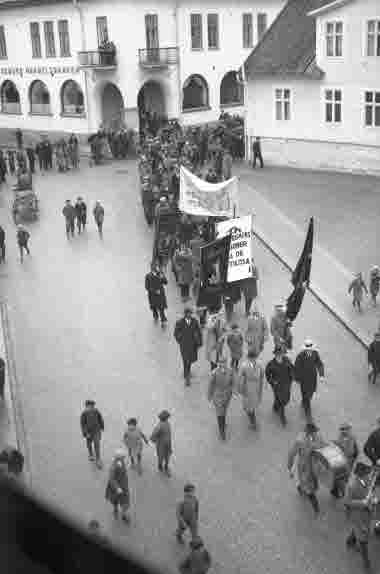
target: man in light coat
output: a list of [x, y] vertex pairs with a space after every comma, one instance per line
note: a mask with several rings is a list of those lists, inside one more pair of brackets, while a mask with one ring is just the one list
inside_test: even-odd
[[259, 310], [257, 306], [255, 305], [250, 314], [248, 318], [247, 329], [245, 334], [245, 338], [248, 348], [253, 350], [257, 357], [261, 353], [264, 347], [265, 342], [268, 340], [269, 336], [268, 324], [263, 314]]
[[205, 347], [206, 351], [206, 358], [210, 364], [211, 371], [215, 369], [219, 358], [223, 353], [226, 333], [227, 331], [227, 325], [224, 316], [224, 311], [219, 311], [221, 312], [209, 316], [206, 328], [206, 343]]
[[368, 290], [366, 285], [363, 279], [361, 272], [360, 272], [355, 275], [354, 279], [351, 283], [349, 287], [348, 292], [353, 294], [353, 299], [352, 304], [354, 308], [357, 307], [359, 312], [361, 312], [361, 304], [363, 297], [364, 290], [368, 296]]
[[302, 397], [302, 404], [306, 416], [311, 422], [311, 407], [310, 402], [316, 390], [317, 386], [318, 374], [322, 383], [324, 380], [324, 366], [318, 352], [314, 347], [313, 342], [309, 339], [305, 339], [304, 347], [297, 356], [294, 365], [294, 378], [299, 383]]
[[264, 368], [261, 362], [257, 359], [257, 355], [251, 347], [248, 351], [248, 356], [242, 365], [239, 374], [239, 391], [242, 397], [243, 407], [249, 418], [251, 428], [256, 430], [257, 426], [256, 413], [258, 407], [262, 399], [264, 379]]
[[226, 435], [225, 431], [226, 427], [226, 413], [232, 397], [234, 382], [233, 372], [227, 365], [227, 359], [225, 356], [221, 356], [218, 360], [217, 368], [212, 371], [208, 389], [208, 400], [213, 402], [215, 407], [220, 436], [222, 440], [226, 440]]

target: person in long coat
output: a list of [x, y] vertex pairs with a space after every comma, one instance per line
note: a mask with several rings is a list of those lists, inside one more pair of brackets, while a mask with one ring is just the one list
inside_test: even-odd
[[369, 291], [370, 289], [371, 299], [374, 307], [375, 306], [377, 305], [376, 301], [380, 288], [380, 269], [377, 265], [373, 265], [370, 271]]
[[158, 264], [152, 263], [150, 272], [145, 276], [145, 288], [147, 292], [150, 309], [152, 310], [154, 320], [157, 321], [160, 314], [161, 324], [164, 325], [167, 321], [165, 314], [165, 310], [167, 307], [167, 301], [164, 286], [167, 285], [167, 280], [161, 271]]
[[210, 364], [211, 371], [215, 369], [219, 358], [223, 353], [227, 327], [223, 311], [209, 316], [206, 327], [206, 339], [205, 346], [206, 358]]
[[243, 363], [240, 369], [238, 386], [242, 399], [243, 408], [247, 414], [249, 419], [251, 428], [256, 430], [257, 426], [257, 410], [262, 400], [264, 380], [264, 368], [260, 361], [257, 359], [257, 355], [252, 348], [249, 349], [247, 358]]
[[268, 340], [269, 336], [268, 324], [263, 314], [261, 314], [256, 306], [255, 306], [250, 314], [248, 318], [247, 329], [245, 335], [245, 340], [249, 349], [252, 349], [257, 356], [261, 353], [264, 347], [265, 342]]
[[192, 306], [186, 305], [183, 318], [179, 319], [176, 323], [174, 332], [174, 336], [179, 346], [183, 362], [185, 385], [190, 386], [191, 368], [192, 363], [196, 362], [198, 358], [198, 350], [202, 345], [202, 332], [198, 320], [192, 316]]
[[291, 350], [292, 346], [292, 336], [290, 328], [292, 323], [287, 319], [286, 314], [286, 306], [282, 304], [275, 305], [275, 312], [271, 320], [270, 327], [270, 331], [272, 335], [274, 342], [274, 346], [285, 343], [287, 349]]
[[265, 371], [266, 379], [272, 388], [274, 396], [273, 411], [279, 414], [281, 421], [284, 427], [287, 422], [285, 414], [285, 406], [289, 403], [291, 394], [291, 389], [294, 373], [294, 368], [290, 360], [286, 355], [286, 350], [283, 345], [277, 345], [274, 350], [274, 357], [267, 365]]
[[127, 470], [125, 462], [125, 454], [122, 449], [118, 449], [115, 453], [113, 461], [110, 468], [108, 480], [106, 488], [105, 497], [113, 506], [115, 519], [118, 517], [119, 507], [121, 508], [122, 514], [122, 520], [128, 523], [130, 519], [128, 512], [130, 505], [130, 496]]
[[359, 453], [359, 448], [357, 440], [352, 432], [352, 425], [348, 423], [342, 423], [339, 428], [339, 433], [337, 439], [333, 441], [341, 450], [345, 456], [347, 461], [347, 467], [346, 474], [335, 479], [332, 487], [330, 491], [331, 495], [338, 499], [344, 497], [345, 487], [348, 479], [354, 466]]
[[287, 466], [292, 479], [294, 475], [293, 468], [296, 461], [297, 466], [297, 474], [298, 482], [297, 489], [300, 495], [305, 496], [309, 499], [312, 505], [315, 515], [319, 515], [319, 502], [316, 495], [319, 487], [318, 479], [313, 470], [312, 459], [312, 454], [313, 450], [321, 448], [327, 444], [319, 433], [318, 427], [312, 422], [308, 422], [305, 427], [304, 432], [299, 435], [290, 450], [288, 456], [288, 461]]
[[66, 231], [66, 235], [69, 240], [69, 236], [74, 237], [75, 227], [75, 214], [76, 214], [74, 206], [72, 205], [70, 200], [66, 200], [66, 202], [62, 212], [65, 218]]
[[240, 328], [237, 323], [232, 323], [231, 330], [226, 339], [227, 344], [230, 351], [231, 361], [231, 368], [237, 371], [239, 367], [239, 363], [243, 354], [244, 337]]
[[324, 379], [324, 366], [319, 354], [315, 348], [313, 342], [309, 339], [305, 339], [304, 347], [297, 356], [294, 365], [294, 378], [299, 383], [302, 397], [302, 404], [306, 417], [310, 419], [311, 417], [311, 407], [310, 402], [316, 390], [318, 374], [322, 382]]
[[158, 470], [161, 472], [165, 472], [170, 478], [171, 474], [169, 467], [169, 463], [172, 452], [172, 446], [171, 427], [169, 422], [170, 414], [166, 409], [158, 415], [160, 422], [155, 427], [150, 438], [151, 442], [155, 443], [158, 462]]
[[364, 290], [366, 294], [368, 294], [368, 290], [366, 285], [362, 277], [362, 275], [359, 271], [356, 275], [354, 279], [350, 284], [348, 291], [350, 294], [352, 290], [353, 298], [352, 304], [355, 309], [355, 305], [358, 309], [360, 313], [361, 310], [361, 304], [363, 297]]
[[378, 376], [380, 373], [380, 330], [376, 333], [375, 333], [373, 341], [370, 344], [368, 348], [368, 379], [371, 380], [372, 378], [372, 383], [375, 384]]
[[226, 413], [232, 397], [234, 382], [233, 372], [227, 365], [227, 356], [221, 356], [218, 360], [217, 368], [212, 371], [209, 383], [208, 392], [208, 400], [213, 402], [215, 408], [220, 436], [222, 440], [226, 440], [226, 435], [225, 431], [226, 427]]
[[193, 273], [193, 258], [192, 253], [190, 248], [184, 246], [174, 255], [174, 262], [176, 270], [176, 277], [181, 290], [181, 296], [183, 300], [188, 299], [190, 291], [190, 287], [192, 283], [194, 278]]
[[245, 313], [248, 318], [250, 311], [253, 300], [257, 298], [258, 294], [257, 282], [259, 278], [258, 271], [257, 267], [254, 267], [253, 272], [251, 277], [244, 279], [241, 283], [241, 288], [245, 301]]

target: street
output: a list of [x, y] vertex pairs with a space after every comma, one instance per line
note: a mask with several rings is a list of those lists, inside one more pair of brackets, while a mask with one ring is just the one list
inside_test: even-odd
[[[10, 207], [12, 193], [8, 187], [0, 193], [0, 210], [7, 237], [7, 264], [0, 267], [3, 299], [8, 303], [14, 328], [16, 361], [31, 460], [34, 491], [85, 524], [94, 517], [99, 520], [106, 535], [126, 549], [131, 547], [172, 573], [185, 551], [175, 542], [175, 507], [186, 481], [195, 483], [200, 503], [200, 533], [214, 560], [213, 574], [356, 574], [361, 569], [360, 555], [346, 551], [344, 540], [347, 529], [342, 503], [332, 500], [327, 490], [320, 487], [322, 516], [314, 520], [310, 506], [297, 495], [295, 482], [289, 479], [286, 462], [289, 447], [304, 424], [298, 387], [293, 386], [287, 429], [283, 429], [271, 412], [272, 393], [266, 384], [259, 416], [259, 432], [250, 431], [239, 399], [234, 399], [227, 418], [227, 443], [221, 443], [217, 436], [215, 413], [206, 398], [209, 369], [202, 348], [190, 389], [184, 387], [179, 353], [173, 335], [175, 320], [181, 315], [183, 307], [171, 273], [168, 278], [168, 327], [164, 330], [154, 324], [144, 289], [144, 278], [151, 260], [152, 232], [146, 225], [139, 195], [137, 169], [134, 160], [91, 169], [83, 164], [80, 173], [37, 175], [34, 181], [41, 205], [40, 221], [29, 226], [31, 255], [20, 265]], [[340, 423], [350, 421], [361, 445], [374, 425], [380, 406], [380, 390], [367, 382], [367, 364], [365, 351], [309, 293], [294, 326], [294, 348], [297, 353], [306, 337], [312, 337], [326, 366], [326, 386], [320, 387], [311, 407], [325, 437], [334, 439]], [[144, 447], [142, 477], [129, 470], [132, 505], [132, 525], [115, 522], [104, 495], [108, 469], [114, 450], [120, 446], [127, 417], [136, 416], [143, 431], [149, 436], [163, 407], [170, 411], [174, 439], [173, 476], [169, 479], [158, 474], [153, 446]], [[290, 275], [258, 242], [255, 251], [261, 278], [259, 304], [269, 321], [274, 305], [290, 293]], [[85, 399], [94, 399], [106, 420], [102, 446], [105, 468], [99, 471], [89, 463], [78, 421]], [[66, 199], [74, 200], [81, 194], [88, 205], [88, 230], [68, 242], [65, 235], [62, 208]], [[92, 208], [97, 198], [105, 207], [104, 240], [99, 239], [92, 217]], [[374, 539], [369, 546], [374, 564], [380, 565], [379, 543]], [[262, 358], [265, 363], [272, 357], [272, 340], [266, 345]]]

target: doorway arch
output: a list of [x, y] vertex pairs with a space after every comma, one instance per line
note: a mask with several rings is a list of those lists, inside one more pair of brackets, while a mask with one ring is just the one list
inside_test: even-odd
[[145, 114], [156, 115], [160, 119], [166, 117], [166, 110], [164, 93], [161, 84], [152, 80], [148, 80], [141, 88], [138, 94], [137, 102], [138, 108], [140, 130], [144, 126], [145, 120], [144, 121]]
[[125, 110], [123, 97], [118, 87], [112, 83], [106, 83], [102, 92], [101, 100], [102, 120], [102, 124], [104, 128], [118, 130], [124, 123], [124, 118]]

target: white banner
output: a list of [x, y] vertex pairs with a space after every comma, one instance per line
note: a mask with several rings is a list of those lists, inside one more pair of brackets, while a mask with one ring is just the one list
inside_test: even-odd
[[229, 258], [229, 262], [227, 274], [227, 282], [230, 283], [252, 277], [252, 270], [254, 265], [252, 241], [253, 235], [252, 231], [253, 219], [253, 215], [249, 215], [243, 217], [217, 223], [216, 228], [216, 235], [218, 239], [224, 237], [232, 230]]
[[223, 182], [215, 184], [204, 181], [193, 174], [181, 165], [180, 170], [180, 193], [179, 208], [182, 212], [193, 215], [206, 216], [215, 216], [234, 217], [237, 213], [237, 201], [238, 193], [237, 178], [235, 177]]

